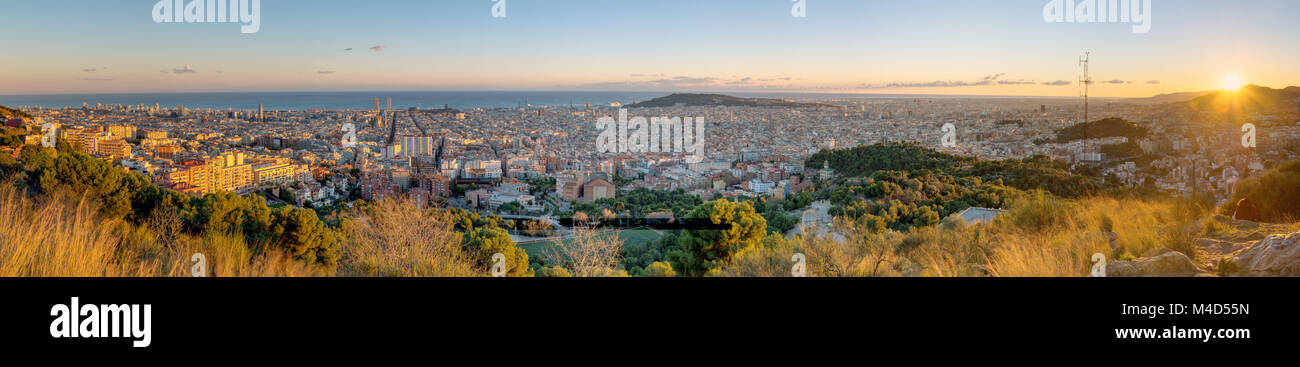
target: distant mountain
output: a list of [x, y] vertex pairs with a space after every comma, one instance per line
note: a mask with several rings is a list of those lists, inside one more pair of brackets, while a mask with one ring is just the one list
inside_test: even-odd
[[673, 94], [668, 96], [658, 98], [626, 106], [630, 108], [671, 107], [680, 105], [687, 106], [726, 106], [749, 107], [776, 107], [799, 108], [824, 106], [829, 107], [823, 104], [794, 102], [780, 99], [756, 98], [742, 98], [717, 94]]
[[1249, 85], [1234, 91], [1221, 90], [1217, 91], [1183, 92], [1164, 94], [1133, 100], [1138, 102], [1164, 104], [1169, 103], [1187, 103], [1189, 107], [1199, 111], [1219, 111], [1226, 112], [1231, 109], [1242, 111], [1267, 110], [1294, 108], [1300, 108], [1300, 87], [1291, 86], [1284, 89], [1276, 89], [1253, 85]]
[[1161, 104], [1166, 103], [1180, 103], [1187, 102], [1206, 94], [1214, 93], [1210, 91], [1201, 91], [1197, 92], [1184, 92], [1164, 94], [1157, 95], [1152, 97], [1136, 99], [1137, 102], [1153, 103], [1157, 103]]
[[1242, 112], [1261, 111], [1271, 111], [1281, 109], [1295, 109], [1300, 108], [1300, 87], [1291, 86], [1284, 89], [1276, 89], [1253, 85], [1249, 85], [1234, 91], [1218, 91], [1206, 93], [1190, 100], [1190, 107], [1195, 110], [1202, 111], [1219, 111], [1223, 112], [1234, 111]]
[[31, 116], [25, 112], [20, 110], [12, 109], [4, 106], [0, 106], [0, 119], [23, 118], [31, 118]]

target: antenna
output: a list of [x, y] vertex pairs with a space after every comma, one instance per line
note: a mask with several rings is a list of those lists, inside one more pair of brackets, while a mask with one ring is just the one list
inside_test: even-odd
[[1081, 94], [1084, 101], [1084, 113], [1082, 122], [1084, 137], [1084, 153], [1086, 157], [1091, 156], [1091, 147], [1089, 143], [1088, 125], [1089, 121], [1089, 102], [1088, 95], [1090, 86], [1093, 82], [1089, 71], [1091, 51], [1086, 51], [1084, 56], [1079, 59], [1079, 63], [1083, 70], [1083, 73], [1079, 81], [1082, 89]]
[[1090, 56], [1091, 52], [1087, 51], [1084, 57], [1079, 58], [1079, 63], [1083, 69], [1083, 73], [1079, 81], [1082, 89], [1081, 96], [1084, 100], [1084, 123], [1088, 123], [1088, 98], [1089, 88], [1093, 81], [1089, 73]]

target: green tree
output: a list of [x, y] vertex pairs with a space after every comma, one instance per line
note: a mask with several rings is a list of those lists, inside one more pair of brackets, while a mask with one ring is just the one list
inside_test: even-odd
[[308, 263], [331, 269], [337, 265], [339, 258], [338, 247], [339, 239], [336, 233], [321, 222], [313, 210], [292, 208], [287, 206], [276, 209], [272, 212], [271, 219], [270, 233], [272, 240], [269, 247], [276, 250], [282, 250]]
[[99, 213], [107, 218], [120, 219], [132, 214], [132, 202], [137, 192], [150, 184], [147, 179], [141, 175], [115, 167], [112, 163], [77, 153], [60, 153], [52, 166], [42, 168], [38, 187], [42, 193], [53, 193], [65, 188], [70, 193], [85, 193], [99, 201]]
[[452, 209], [452, 214], [456, 216], [455, 229], [462, 232], [462, 244], [467, 252], [476, 260], [479, 267], [489, 269], [494, 265], [492, 261], [493, 254], [502, 253], [506, 258], [507, 276], [516, 277], [534, 277], [534, 271], [530, 265], [530, 259], [526, 251], [518, 247], [507, 231], [502, 228], [501, 218], [495, 216], [483, 217], [478, 214], [457, 209]]
[[669, 252], [668, 257], [676, 272], [686, 276], [704, 276], [708, 271], [730, 263], [732, 258], [760, 243], [766, 234], [767, 223], [762, 216], [755, 212], [750, 203], [736, 203], [726, 200], [716, 200], [702, 205], [687, 215], [686, 220], [707, 220], [715, 224], [725, 225], [729, 228], [723, 230], [705, 229], [689, 229], [684, 231], [678, 241], [678, 248]]
[[263, 197], [256, 195], [242, 197], [234, 193], [222, 192], [207, 195], [200, 199], [194, 201], [191, 206], [184, 211], [189, 227], [193, 232], [242, 233], [250, 244], [261, 244], [272, 239], [269, 230], [271, 219], [271, 211]]
[[768, 227], [767, 228], [768, 232], [774, 232], [780, 234], [792, 230], [796, 225], [795, 220], [782, 211], [784, 205], [769, 205], [763, 215], [764, 218], [767, 222]]
[[940, 221], [939, 214], [933, 210], [928, 206], [921, 206], [918, 210], [913, 221], [913, 227], [927, 227], [937, 225]]

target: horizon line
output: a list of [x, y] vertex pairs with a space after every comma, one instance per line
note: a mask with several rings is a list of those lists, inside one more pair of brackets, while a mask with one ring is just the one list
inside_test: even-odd
[[[309, 90], [277, 90], [255, 91], [244, 90], [196, 91], [157, 91], [135, 92], [71, 92], [49, 93], [0, 93], [0, 96], [53, 96], [159, 94], [165, 95], [202, 94], [277, 93], [409, 93], [432, 92], [455, 93], [618, 93], [661, 93], [666, 95], [677, 94], [754, 94], [777, 95], [785, 94], [826, 95], [897, 96], [962, 97], [1005, 98], [1053, 98], [1068, 99], [1082, 97], [1069, 95], [1026, 95], [1004, 94], [956, 94], [934, 93], [889, 93], [867, 92], [826, 91], [661, 91], [613, 90], [527, 90], [493, 89], [489, 90], [441, 89], [394, 89], [390, 90], [341, 90], [331, 91]], [[1168, 94], [1213, 92], [1214, 90], [1175, 92], [1152, 95], [1148, 97], [1118, 97], [1094, 96], [1093, 99], [1143, 99]]]

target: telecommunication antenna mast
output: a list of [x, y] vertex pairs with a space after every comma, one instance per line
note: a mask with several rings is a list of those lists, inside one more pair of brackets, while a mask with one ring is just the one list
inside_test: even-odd
[[1084, 54], [1086, 56], [1079, 58], [1079, 64], [1083, 69], [1083, 73], [1079, 81], [1082, 89], [1081, 96], [1084, 100], [1084, 123], [1088, 123], [1088, 98], [1089, 88], [1093, 81], [1089, 73], [1090, 53], [1090, 50]]

